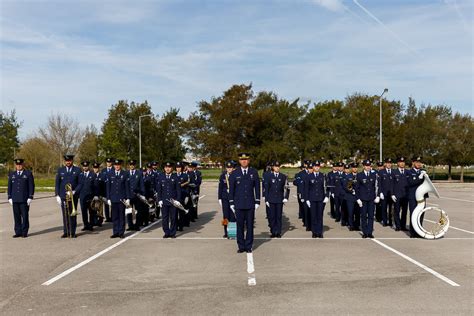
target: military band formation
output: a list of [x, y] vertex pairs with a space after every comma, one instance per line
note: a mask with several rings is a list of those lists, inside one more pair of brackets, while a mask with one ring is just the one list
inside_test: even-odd
[[[182, 231], [198, 218], [198, 206], [202, 176], [197, 163], [166, 161], [160, 171], [157, 162], [151, 162], [142, 168], [137, 167], [137, 160], [127, 161], [128, 169], [123, 168], [124, 163], [121, 159], [107, 158], [105, 167], [101, 170], [101, 164], [83, 161], [80, 168], [73, 164], [74, 155], [64, 155], [64, 165], [58, 169], [55, 181], [55, 197], [61, 212], [63, 227], [61, 238], [76, 238], [78, 206], [80, 207], [83, 226], [82, 231], [93, 231], [95, 226], [101, 227], [104, 222], [112, 222], [112, 238], [124, 238], [126, 231], [138, 231], [161, 217], [164, 238], [176, 238], [177, 231]], [[397, 231], [409, 231], [412, 238], [418, 237], [410, 224], [407, 230], [408, 217], [418, 204], [415, 195], [417, 187], [423, 183], [425, 172], [422, 168], [422, 158], [418, 156], [412, 158], [412, 168], [406, 168], [406, 157], [397, 158], [395, 167], [391, 157], [376, 163], [377, 169], [372, 169], [373, 162], [367, 159], [362, 161], [362, 171], [357, 162], [348, 163], [336, 162], [326, 175], [320, 171], [322, 161], [305, 160], [293, 180], [299, 207], [298, 216], [306, 230], [312, 234], [312, 238], [324, 238], [324, 209], [329, 202], [329, 217], [352, 231], [360, 231], [362, 238], [374, 238], [373, 231], [374, 220]], [[224, 238], [232, 237], [228, 230], [229, 225], [235, 225], [238, 253], [252, 252], [254, 235], [255, 212], [260, 206], [262, 197], [271, 238], [282, 238], [282, 227], [283, 209], [290, 197], [290, 188], [288, 176], [280, 172], [280, 161], [270, 162], [260, 178], [257, 170], [250, 166], [250, 153], [239, 153], [238, 162], [232, 160], [225, 163], [225, 168], [219, 179], [217, 198], [222, 210]], [[13, 206], [15, 238], [28, 236], [29, 222], [29, 209], [33, 200], [35, 187], [33, 174], [24, 168], [24, 159], [15, 159], [15, 170], [9, 174], [8, 189], [8, 201]]]

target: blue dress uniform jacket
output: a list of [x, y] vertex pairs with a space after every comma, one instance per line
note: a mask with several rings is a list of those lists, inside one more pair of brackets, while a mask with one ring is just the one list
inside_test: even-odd
[[127, 172], [121, 169], [117, 177], [115, 171], [108, 173], [108, 178], [106, 186], [107, 190], [107, 199], [114, 203], [122, 203], [121, 199], [122, 200], [130, 199], [131, 198], [129, 177]]
[[304, 186], [305, 190], [304, 197], [305, 201], [315, 202], [318, 201], [318, 202], [323, 201], [325, 197], [327, 197], [329, 192], [326, 192], [325, 187], [325, 177], [323, 173], [319, 172], [317, 174], [313, 172], [307, 175], [304, 180]]
[[277, 177], [275, 173], [271, 172], [266, 175], [264, 183], [264, 191], [266, 192], [264, 196], [266, 201], [270, 203], [283, 203], [283, 199], [289, 199], [289, 189], [285, 189], [287, 182], [287, 176], [279, 172]]
[[64, 200], [66, 193], [65, 185], [69, 183], [72, 185], [72, 190], [75, 191], [79, 183], [79, 175], [81, 172], [80, 168], [76, 166], [71, 166], [68, 173], [67, 167], [63, 166], [58, 169], [55, 182], [55, 195], [59, 195]]
[[231, 175], [229, 180], [230, 186], [229, 190], [230, 202], [231, 205], [235, 205], [235, 209], [254, 209], [256, 204], [260, 204], [260, 182], [259, 178], [258, 173], [254, 168], [250, 167], [247, 170], [247, 175], [244, 176], [241, 168], [237, 168]]
[[379, 193], [380, 188], [376, 186], [377, 178], [377, 173], [372, 169], [367, 177], [365, 171], [359, 172], [356, 178], [357, 182], [356, 189], [356, 195], [357, 199], [364, 201], [373, 201]]
[[78, 185], [76, 188], [76, 194], [79, 194], [79, 199], [84, 199], [98, 195], [98, 189], [96, 186], [96, 180], [97, 176], [94, 172], [90, 171], [89, 170], [87, 177], [86, 176], [84, 172], [79, 173], [79, 180]]
[[160, 173], [156, 179], [156, 183], [157, 201], [163, 201], [163, 205], [173, 205], [167, 200], [171, 198], [180, 201], [181, 199], [181, 192], [180, 181], [175, 173], [170, 174], [168, 179], [166, 174]]
[[380, 193], [383, 193], [384, 197], [389, 197], [392, 195], [393, 187], [393, 178], [394, 170], [390, 170], [390, 175], [386, 168], [378, 172], [379, 177]]
[[229, 181], [230, 175], [227, 176], [227, 172], [223, 172], [220, 176], [219, 178], [218, 191], [218, 199], [221, 200], [229, 200]]
[[[356, 175], [349, 173], [350, 174], [346, 174], [341, 183], [345, 193], [343, 198], [347, 201], [355, 202], [357, 198], [355, 194], [354, 194], [357, 181], [356, 179]], [[348, 185], [351, 180], [352, 182], [352, 190], [348, 190]]]
[[132, 199], [136, 194], [144, 195], [145, 191], [144, 181], [143, 178], [142, 171], [140, 170], [129, 170], [128, 173], [130, 184], [130, 191]]
[[397, 199], [407, 197], [408, 193], [408, 178], [410, 175], [408, 171], [409, 170], [403, 169], [403, 175], [400, 169], [395, 169], [394, 171], [393, 169], [392, 184], [392, 190], [393, 190], [392, 194], [396, 196]]
[[34, 180], [32, 173], [28, 170], [23, 170], [19, 176], [17, 171], [11, 172], [8, 179], [8, 188], [7, 192], [8, 196], [8, 199], [12, 199], [13, 203], [26, 203], [28, 199], [33, 199], [35, 187]]

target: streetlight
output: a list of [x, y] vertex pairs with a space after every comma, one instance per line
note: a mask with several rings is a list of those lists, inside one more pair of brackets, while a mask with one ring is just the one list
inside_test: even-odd
[[142, 167], [142, 163], [141, 144], [141, 118], [144, 117], [151, 117], [154, 115], [150, 114], [145, 114], [147, 115], [143, 115], [139, 116], [139, 164], [140, 168]]
[[388, 89], [386, 87], [383, 92], [379, 97], [380, 116], [380, 128], [379, 132], [380, 134], [379, 141], [380, 139], [379, 152], [379, 161], [382, 161], [382, 98], [385, 93], [388, 93]]

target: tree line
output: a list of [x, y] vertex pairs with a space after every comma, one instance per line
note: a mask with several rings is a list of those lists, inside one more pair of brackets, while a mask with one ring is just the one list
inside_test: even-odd
[[[18, 130], [21, 126], [15, 112], [7, 113], [0, 112], [0, 161], [6, 162], [11, 161], [15, 150], [29, 162], [35, 172], [50, 173], [61, 163], [63, 153], [75, 153], [78, 160], [103, 161], [105, 157], [112, 156], [126, 160], [138, 158], [139, 116], [142, 124], [142, 161], [182, 160], [186, 153], [192, 153], [203, 161], [223, 162], [237, 157], [238, 152], [247, 151], [252, 152], [254, 165], [261, 169], [268, 161], [277, 160], [283, 163], [296, 163], [304, 159], [322, 159], [326, 161], [372, 159], [378, 158], [379, 148], [379, 97], [357, 93], [348, 96], [343, 100], [327, 100], [316, 103], [284, 100], [273, 92], [264, 91], [254, 92], [251, 85], [242, 84], [232, 86], [220, 96], [198, 102], [197, 109], [186, 118], [181, 116], [178, 108], [171, 108], [163, 114], [154, 114], [147, 101], [140, 103], [121, 100], [108, 108], [108, 114], [99, 130], [94, 126], [81, 127], [75, 118], [62, 114], [51, 115], [44, 126], [21, 142], [18, 138]], [[422, 154], [429, 165], [467, 166], [474, 163], [474, 121], [470, 115], [453, 112], [449, 105], [417, 105], [412, 98], [406, 105], [399, 101], [383, 99], [383, 156], [394, 158], [401, 155], [409, 157], [415, 154]]]

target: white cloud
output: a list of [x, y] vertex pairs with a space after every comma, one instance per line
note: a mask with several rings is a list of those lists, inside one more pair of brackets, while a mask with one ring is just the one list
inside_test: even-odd
[[345, 8], [345, 6], [341, 0], [312, 0], [313, 2], [314, 3], [322, 7], [331, 11], [338, 12], [343, 11]]

